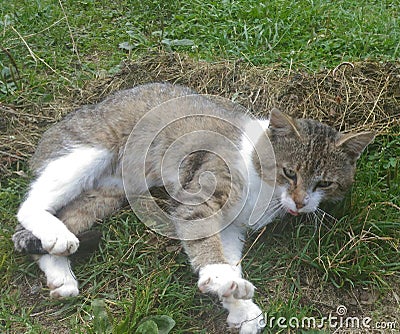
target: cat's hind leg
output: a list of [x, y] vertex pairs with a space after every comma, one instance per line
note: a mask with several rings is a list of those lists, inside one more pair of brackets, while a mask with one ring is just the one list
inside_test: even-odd
[[[114, 212], [126, 203], [123, 189], [116, 180], [114, 185], [87, 191], [81, 194], [67, 205], [57, 212], [57, 216], [66, 226], [69, 230], [75, 234], [88, 230], [94, 223], [106, 217]], [[79, 293], [78, 287], [78, 283], [72, 271], [68, 257], [49, 254], [34, 256], [40, 268], [45, 274], [51, 297], [56, 298], [75, 296]], [[33, 250], [36, 254], [45, 252], [41, 245], [41, 241], [30, 232], [19, 227], [13, 237], [14, 244], [17, 250], [28, 253]], [[86, 247], [83, 243], [82, 247]]]
[[[127, 201], [125, 197], [124, 191], [122, 186], [117, 182], [112, 186], [98, 188], [86, 191], [77, 197], [57, 212], [56, 217], [61, 220], [68, 230], [77, 236], [80, 240], [81, 244], [78, 249], [93, 248], [93, 242], [98, 243], [99, 234], [89, 233], [81, 233], [90, 229], [94, 223], [98, 222], [110, 215], [120, 208], [125, 205]], [[42, 247], [41, 240], [34, 236], [31, 231], [25, 229], [22, 225], [18, 224], [15, 232], [12, 238], [16, 250], [28, 254], [44, 254], [49, 253]]]
[[122, 183], [119, 184], [118, 179], [112, 187], [103, 187], [90, 190], [83, 193], [81, 195], [57, 212], [57, 216], [68, 228], [72, 232], [76, 235], [90, 229], [94, 223], [98, 222], [112, 214], [127, 203]]
[[22, 204], [18, 212], [17, 217], [21, 225], [32, 233], [36, 237], [40, 240], [43, 247], [48, 253], [56, 255], [68, 255], [74, 253], [80, 244], [77, 238], [55, 214], [59, 210], [77, 197], [84, 191], [92, 188], [99, 178], [103, 175], [111, 163], [112, 155], [108, 150], [102, 148], [86, 147], [79, 147], [72, 150], [63, 156], [56, 158], [48, 164], [41, 172], [38, 177], [32, 184], [26, 200]]

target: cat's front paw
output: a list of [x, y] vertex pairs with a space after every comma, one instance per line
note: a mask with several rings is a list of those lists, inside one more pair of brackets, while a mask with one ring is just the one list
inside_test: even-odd
[[227, 309], [229, 313], [227, 321], [229, 328], [234, 329], [239, 329], [239, 334], [257, 334], [261, 332], [265, 325], [264, 317], [260, 308], [250, 300], [238, 300], [231, 297], [229, 298], [223, 298], [223, 306]]
[[61, 285], [57, 286], [50, 284], [48, 284], [48, 285], [50, 289], [50, 297], [56, 299], [70, 297], [74, 297], [78, 295], [79, 293], [78, 284], [76, 280], [71, 279], [62, 283]]
[[201, 292], [206, 293], [216, 293], [220, 298], [233, 297], [237, 299], [251, 299], [254, 294], [254, 285], [241, 277], [239, 268], [226, 264], [211, 264], [200, 269], [198, 285]]
[[40, 236], [38, 236], [41, 241], [42, 246], [49, 254], [66, 256], [75, 253], [79, 246], [79, 242], [78, 238], [65, 227], [59, 228], [52, 230], [50, 230], [45, 233], [40, 233]]
[[58, 256], [47, 254], [38, 256], [37, 259], [39, 266], [45, 274], [47, 279], [47, 285], [50, 290], [50, 297], [55, 298], [60, 298], [77, 296], [79, 294], [78, 283], [72, 270], [70, 266], [69, 258], [62, 256]]

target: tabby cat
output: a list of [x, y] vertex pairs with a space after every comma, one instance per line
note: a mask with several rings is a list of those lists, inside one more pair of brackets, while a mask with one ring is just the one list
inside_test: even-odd
[[[345, 134], [314, 120], [293, 118], [275, 109], [271, 111], [269, 119], [254, 119], [233, 103], [219, 98], [200, 95], [186, 87], [161, 83], [153, 83], [118, 92], [95, 105], [83, 106], [49, 129], [43, 136], [31, 161], [31, 167], [36, 176], [17, 214], [19, 225], [13, 239], [17, 250], [35, 254], [38, 265], [45, 274], [51, 297], [59, 298], [78, 295], [78, 283], [71, 270], [68, 256], [76, 252], [79, 246], [78, 234], [90, 229], [93, 224], [114, 212], [129, 202], [137, 216], [156, 231], [181, 240], [194, 270], [199, 275], [198, 286], [201, 292], [216, 294], [229, 313], [227, 320], [229, 327], [239, 329], [240, 333], [258, 333], [262, 327], [263, 317], [261, 309], [253, 302], [254, 285], [242, 277], [240, 262], [246, 230], [260, 228], [278, 216], [307, 214], [316, 211], [321, 201], [336, 201], [341, 199], [352, 183], [357, 159], [375, 135], [368, 132]], [[161, 189], [165, 195], [163, 205], [152, 197], [154, 189]]]

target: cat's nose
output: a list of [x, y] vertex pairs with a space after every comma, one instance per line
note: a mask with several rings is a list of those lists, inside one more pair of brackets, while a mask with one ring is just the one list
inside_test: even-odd
[[306, 206], [310, 198], [310, 196], [309, 195], [305, 195], [303, 199], [296, 201], [295, 202], [296, 208], [299, 210], [305, 206]]

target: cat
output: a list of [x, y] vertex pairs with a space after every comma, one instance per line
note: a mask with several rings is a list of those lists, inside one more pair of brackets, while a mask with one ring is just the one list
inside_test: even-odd
[[[268, 119], [253, 119], [242, 107], [221, 98], [201, 95], [186, 87], [164, 83], [152, 83], [117, 92], [95, 105], [83, 106], [47, 130], [44, 134], [29, 164], [36, 176], [17, 214], [19, 225], [13, 239], [16, 250], [34, 254], [41, 271], [45, 273], [51, 297], [59, 298], [79, 295], [78, 283], [71, 270], [68, 256], [76, 252], [79, 246], [78, 236], [96, 222], [111, 214], [129, 202], [136, 215], [152, 228], [168, 236], [181, 239], [194, 271], [199, 274], [198, 287], [202, 293], [217, 294], [228, 314], [227, 322], [229, 327], [238, 329], [241, 334], [260, 332], [263, 326], [262, 310], [253, 302], [254, 288], [252, 283], [242, 277], [241, 266], [242, 250], [246, 229], [258, 230], [278, 216], [307, 214], [316, 211], [321, 202], [340, 200], [351, 186], [355, 174], [356, 162], [365, 148], [375, 138], [372, 132], [340, 133], [331, 127], [310, 119], [295, 119], [273, 108]], [[162, 189], [166, 195], [166, 210], [153, 198], [152, 189]]]

